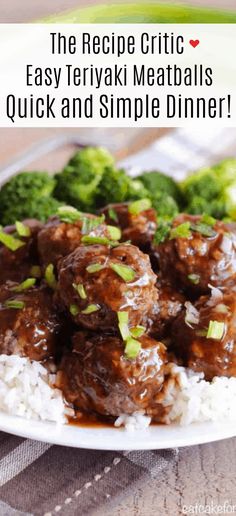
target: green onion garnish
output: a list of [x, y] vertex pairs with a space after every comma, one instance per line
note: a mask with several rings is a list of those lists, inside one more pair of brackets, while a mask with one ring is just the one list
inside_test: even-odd
[[105, 217], [106, 216], [102, 215], [99, 217], [93, 217], [95, 218], [85, 217], [84, 215], [83, 219], [82, 230], [81, 229], [82, 234], [87, 235], [91, 232], [97, 227], [103, 223], [105, 219]]
[[158, 226], [154, 236], [154, 243], [158, 245], [163, 242], [169, 237], [170, 231], [170, 222], [162, 220], [158, 220]]
[[30, 288], [36, 283], [36, 279], [34, 278], [29, 278], [27, 279], [17, 286], [12, 288], [13, 291], [17, 292], [21, 292]]
[[87, 297], [87, 295], [84, 287], [83, 284], [77, 284], [73, 283], [73, 287], [79, 295], [81, 299], [86, 299]]
[[29, 237], [31, 234], [30, 228], [21, 222], [19, 221], [17, 221], [15, 222], [16, 230], [19, 236], [24, 237]]
[[4, 304], [5, 307], [8, 308], [19, 309], [23, 309], [25, 307], [25, 303], [22, 301], [15, 299], [10, 299], [12, 300], [7, 300]]
[[14, 237], [13, 236], [2, 231], [0, 231], [0, 242], [12, 251], [15, 251], [25, 245], [25, 244], [26, 243], [21, 240]]
[[110, 266], [111, 269], [117, 274], [126, 282], [132, 281], [135, 277], [136, 276], [136, 272], [130, 267], [126, 265], [115, 263], [111, 263]]
[[225, 326], [224, 322], [212, 321], [210, 321], [206, 337], [209, 339], [212, 339], [221, 340], [224, 334]]
[[107, 225], [107, 229], [109, 233], [109, 235], [111, 239], [116, 241], [120, 240], [121, 236], [121, 232], [120, 228], [113, 226]]
[[113, 208], [109, 208], [108, 210], [108, 214], [110, 219], [116, 222], [118, 222], [118, 216], [116, 212]]
[[53, 289], [55, 289], [57, 285], [57, 283], [54, 271], [54, 266], [53, 264], [49, 264], [46, 268], [45, 273], [45, 280], [49, 287]]
[[176, 227], [175, 227], [170, 230], [170, 234], [169, 238], [171, 239], [180, 238], [189, 238], [191, 235], [191, 229], [190, 231], [191, 226], [189, 221], [186, 222], [181, 224]]
[[188, 278], [191, 283], [195, 285], [199, 284], [200, 279], [200, 275], [196, 274], [191, 274], [187, 276], [189, 277]]
[[146, 198], [144, 199], [138, 200], [131, 203], [128, 208], [129, 213], [133, 214], [131, 215], [136, 215], [143, 211], [150, 209], [152, 205], [150, 199]]
[[125, 349], [125, 354], [127, 358], [132, 359], [136, 358], [141, 348], [141, 343], [131, 337], [127, 339]]
[[77, 305], [73, 304], [71, 304], [69, 308], [69, 310], [71, 314], [71, 315], [75, 316], [79, 313], [79, 309]]
[[86, 235], [81, 238], [81, 242], [88, 245], [96, 245], [94, 244], [106, 245], [114, 247], [120, 245], [119, 242], [112, 241], [105, 237], [98, 237]]
[[142, 336], [145, 332], [146, 328], [143, 326], [139, 325], [130, 329], [130, 334], [131, 332], [132, 337], [138, 338]]
[[216, 235], [216, 233], [212, 227], [212, 226], [200, 221], [195, 224], [191, 224], [191, 226], [190, 226], [192, 231], [197, 232], [204, 236], [208, 237], [212, 237]]
[[214, 226], [216, 222], [216, 219], [213, 217], [207, 214], [203, 214], [201, 218], [201, 222], [202, 222], [210, 226]]
[[100, 306], [95, 304], [92, 304], [88, 305], [85, 309], [80, 312], [83, 314], [88, 315], [97, 311], [100, 310]]
[[103, 269], [104, 266], [102, 264], [98, 263], [93, 263], [95, 264], [92, 264], [86, 267], [87, 272], [90, 273], [94, 273], [98, 272]]
[[117, 312], [118, 322], [118, 326], [123, 340], [126, 341], [130, 336], [130, 334], [128, 324], [128, 312], [124, 311], [119, 311], [121, 312]]
[[69, 206], [63, 206], [58, 208], [57, 212], [58, 218], [59, 216], [60, 221], [67, 223], [72, 223], [77, 221], [81, 219], [82, 213], [73, 207]]
[[32, 266], [30, 270], [30, 275], [35, 278], [41, 278], [42, 273], [41, 268], [40, 266], [34, 265], [36, 266]]

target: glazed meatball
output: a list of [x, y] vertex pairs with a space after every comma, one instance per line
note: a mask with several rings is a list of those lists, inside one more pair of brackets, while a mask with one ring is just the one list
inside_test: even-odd
[[207, 380], [211, 380], [215, 376], [236, 376], [236, 299], [234, 293], [223, 293], [217, 289], [212, 289], [212, 296], [203, 296], [198, 300], [194, 306], [190, 303], [186, 302], [186, 308], [176, 320], [173, 325], [172, 331], [173, 341], [173, 347], [178, 356], [182, 358], [185, 365], [199, 372], [203, 371]]
[[[49, 219], [40, 232], [38, 236], [38, 249], [42, 265], [47, 265], [50, 263], [57, 266], [58, 261], [72, 252], [81, 244], [81, 239], [85, 234], [96, 237], [103, 237], [110, 238], [109, 229], [103, 222], [97, 224], [98, 217], [89, 214], [85, 214], [82, 218], [72, 223], [63, 222], [56, 216]], [[92, 221], [91, 227], [89, 229], [87, 222]], [[93, 225], [93, 220], [94, 222], [94, 228]]]
[[[174, 220], [172, 231], [169, 238], [163, 243], [154, 248], [154, 253], [158, 257], [160, 269], [163, 276], [171, 280], [173, 284], [183, 288], [197, 295], [206, 294], [209, 290], [209, 284], [215, 286], [225, 286], [229, 287], [235, 283], [236, 277], [236, 235], [235, 226], [218, 221], [211, 225], [206, 224], [201, 216], [181, 215]], [[179, 234], [187, 232], [188, 236], [178, 236]]]
[[8, 282], [0, 287], [0, 353], [9, 355], [14, 354], [18, 354], [22, 356], [26, 356], [33, 360], [43, 361], [54, 356], [56, 352], [57, 339], [59, 334], [61, 325], [55, 311], [54, 311], [51, 292], [45, 287], [33, 287], [28, 290], [17, 292], [19, 288], [19, 283]]
[[59, 386], [63, 391], [66, 400], [78, 409], [95, 412], [102, 415], [120, 416], [122, 413], [131, 414], [136, 411], [144, 410], [147, 415], [157, 416], [160, 409], [158, 405], [158, 397], [164, 382], [164, 366], [166, 362], [166, 351], [164, 345], [146, 336], [140, 337], [141, 349], [136, 359], [127, 359], [124, 353], [124, 342], [117, 337], [106, 335], [90, 335], [79, 332], [73, 337], [73, 347], [72, 352], [65, 355], [62, 360], [59, 376]]
[[28, 226], [30, 234], [26, 237], [23, 237], [16, 234], [16, 226], [8, 226], [4, 228], [4, 232], [15, 237], [17, 239], [21, 241], [23, 245], [14, 251], [2, 243], [0, 246], [0, 284], [8, 280], [20, 282], [31, 275], [31, 266], [38, 263], [37, 248], [37, 235], [42, 226], [42, 225], [38, 220], [28, 219], [23, 222], [24, 226]]
[[151, 268], [149, 257], [143, 253], [135, 246], [122, 244], [115, 247], [103, 245], [80, 246], [71, 254], [60, 262], [58, 279], [57, 298], [62, 308], [70, 311], [76, 323], [86, 328], [96, 330], [104, 329], [113, 331], [117, 326], [117, 311], [127, 311], [129, 315], [129, 323], [131, 327], [141, 324], [146, 324], [151, 313], [155, 311], [158, 298], [158, 291], [155, 286], [156, 277]]
[[100, 211], [105, 214], [107, 224], [117, 225], [122, 230], [122, 241], [131, 241], [131, 243], [145, 250], [149, 247], [153, 239], [157, 226], [157, 216], [156, 211], [152, 208], [143, 211], [137, 214], [133, 214], [129, 212], [129, 203], [123, 203], [119, 204], [110, 204]]
[[178, 292], [172, 288], [173, 287], [166, 282], [159, 281], [158, 279], [157, 284], [159, 295], [158, 305], [158, 309], [157, 313], [153, 316], [153, 320], [151, 326], [150, 332], [153, 337], [159, 339], [168, 337], [171, 326], [176, 317], [177, 317], [183, 308], [185, 300], [185, 296], [180, 292]]

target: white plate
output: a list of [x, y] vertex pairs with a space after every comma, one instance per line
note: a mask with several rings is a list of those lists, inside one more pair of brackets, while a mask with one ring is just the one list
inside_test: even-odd
[[19, 436], [55, 444], [80, 448], [104, 450], [128, 450], [161, 449], [194, 445], [216, 441], [236, 436], [236, 422], [232, 423], [198, 423], [183, 427], [173, 424], [169, 426], [154, 425], [146, 429], [131, 432], [121, 428], [104, 427], [96, 428], [88, 428], [70, 425], [57, 425], [53, 423], [33, 421], [18, 417], [8, 415], [0, 412], [0, 429]]
[[[108, 450], [122, 450], [161, 449], [194, 445], [212, 442], [236, 436], [236, 423], [198, 423], [183, 427], [173, 424], [169, 426], [154, 425], [146, 429], [132, 432], [127, 431], [123, 428], [101, 427], [82, 427], [70, 425], [64, 425], [60, 426], [53, 423], [28, 420], [0, 412], [0, 430], [16, 435], [49, 443], [80, 448]], [[69, 142], [74, 143], [74, 135], [70, 138], [66, 136], [57, 138], [41, 143], [0, 172], [0, 185], [27, 165], [33, 160]], [[125, 160], [124, 165], [128, 166], [145, 164], [147, 158], [151, 168], [151, 158], [156, 160], [157, 149], [153, 146], [136, 156], [136, 163], [133, 156]]]

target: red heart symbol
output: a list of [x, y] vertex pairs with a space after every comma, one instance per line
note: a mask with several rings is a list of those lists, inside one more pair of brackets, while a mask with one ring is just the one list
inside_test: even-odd
[[192, 40], [192, 38], [189, 42], [192, 47], [195, 48], [199, 45], [200, 41], [198, 39], [196, 40]]

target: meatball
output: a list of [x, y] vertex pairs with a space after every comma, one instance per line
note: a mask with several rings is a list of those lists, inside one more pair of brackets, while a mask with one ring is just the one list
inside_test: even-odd
[[156, 212], [153, 208], [147, 209], [137, 214], [133, 214], [129, 212], [129, 203], [123, 203], [119, 204], [110, 204], [100, 211], [105, 214], [107, 224], [114, 224], [121, 228], [122, 234], [122, 241], [130, 240], [132, 244], [137, 246], [144, 250], [148, 249], [153, 238], [157, 227], [157, 216]]
[[212, 296], [202, 296], [195, 304], [195, 306], [190, 303], [186, 303], [186, 310], [182, 312], [173, 324], [172, 330], [173, 340], [173, 347], [178, 356], [182, 358], [185, 365], [197, 371], [203, 371], [207, 380], [211, 380], [215, 376], [236, 376], [236, 299], [234, 293], [223, 293], [217, 289], [213, 289]]
[[161, 338], [168, 337], [171, 326], [176, 317], [178, 316], [182, 309], [185, 301], [185, 297], [182, 293], [178, 292], [172, 288], [172, 286], [165, 282], [158, 280], [157, 284], [159, 295], [158, 307], [159, 307], [158, 311], [153, 317], [150, 333], [155, 338]]
[[158, 299], [158, 291], [155, 286], [156, 277], [151, 268], [149, 257], [143, 253], [135, 246], [122, 244], [115, 247], [104, 245], [81, 246], [60, 262], [58, 279], [57, 298], [62, 308], [70, 311], [76, 324], [81, 325], [86, 328], [96, 330], [102, 329], [114, 331], [117, 326], [117, 311], [128, 311], [130, 327], [142, 324], [146, 325], [150, 315], [155, 309]]
[[61, 326], [59, 320], [53, 307], [52, 295], [49, 289], [45, 287], [32, 287], [29, 289], [18, 293], [19, 287], [18, 283], [8, 282], [0, 287], [0, 353], [9, 355], [14, 354], [18, 354], [22, 356], [26, 356], [33, 360], [43, 361], [54, 356], [57, 350], [57, 340]]
[[77, 408], [86, 411], [91, 411], [103, 415], [119, 416], [123, 413], [130, 414], [139, 410], [144, 410], [147, 415], [157, 416], [160, 409], [158, 402], [158, 397], [164, 382], [164, 366], [166, 362], [166, 353], [165, 346], [149, 337], [145, 336], [140, 337], [141, 349], [136, 359], [127, 359], [124, 353], [124, 342], [117, 337], [106, 335], [90, 335], [79, 332], [73, 337], [73, 349], [63, 357], [59, 375], [59, 386], [63, 391], [66, 400]]
[[90, 236], [111, 238], [109, 230], [105, 224], [99, 221], [99, 217], [87, 214], [78, 220], [72, 223], [62, 222], [57, 216], [51, 217], [39, 233], [38, 238], [38, 249], [42, 265], [47, 265], [50, 263], [57, 266], [58, 261], [72, 252], [81, 244], [81, 239], [85, 234]]
[[17, 235], [15, 237], [16, 230], [16, 226], [8, 226], [4, 228], [4, 232], [13, 236], [19, 240], [22, 241], [23, 245], [14, 251], [13, 251], [4, 244], [0, 244], [0, 284], [8, 280], [20, 282], [31, 275], [31, 266], [38, 264], [37, 249], [37, 235], [42, 226], [41, 222], [33, 219], [28, 219], [23, 222], [24, 226], [28, 226], [30, 234], [28, 236], [24, 237]]
[[211, 225], [206, 224], [202, 216], [180, 215], [174, 221], [171, 235], [169, 239], [154, 248], [154, 254], [158, 257], [160, 269], [163, 276], [169, 278], [173, 284], [186, 289], [196, 295], [205, 294], [209, 292], [209, 284], [216, 286], [225, 286], [229, 287], [235, 283], [236, 279], [236, 235], [235, 226], [218, 221]]

